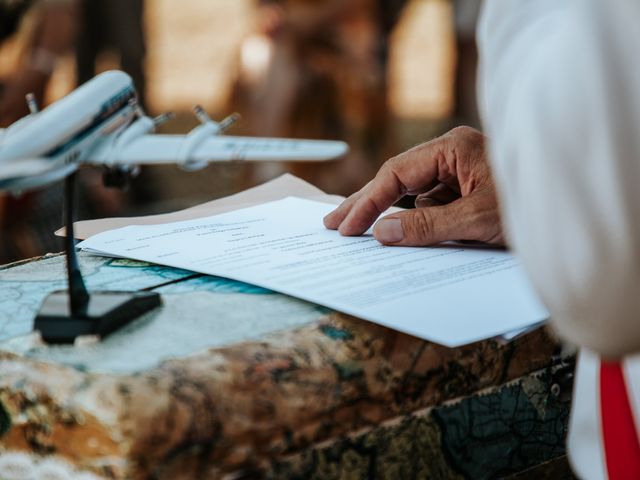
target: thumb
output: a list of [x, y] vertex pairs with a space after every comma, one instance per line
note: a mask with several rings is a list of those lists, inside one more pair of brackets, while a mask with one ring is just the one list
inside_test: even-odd
[[380, 243], [387, 245], [410, 246], [428, 246], [448, 240], [466, 239], [470, 236], [468, 219], [464, 213], [464, 204], [461, 209], [460, 203], [465, 203], [464, 198], [446, 205], [413, 209], [389, 215], [379, 220], [374, 227], [373, 234]]

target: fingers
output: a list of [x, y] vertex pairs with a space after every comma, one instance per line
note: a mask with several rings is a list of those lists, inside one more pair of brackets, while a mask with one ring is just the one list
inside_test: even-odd
[[459, 236], [456, 230], [463, 230], [464, 222], [456, 205], [449, 205], [415, 209], [409, 210], [382, 218], [376, 224], [373, 231], [375, 238], [383, 244], [387, 245], [420, 246], [432, 245]]
[[359, 191], [353, 194], [345, 200], [333, 211], [324, 217], [323, 221], [326, 228], [334, 230], [337, 230], [340, 225], [344, 220], [357, 200], [362, 194], [362, 193], [368, 186], [371, 182], [368, 184]]
[[[468, 203], [453, 205], [453, 200], [461, 195], [470, 196], [479, 186], [489, 181], [486, 165], [483, 134], [467, 127], [460, 127], [430, 142], [418, 146], [386, 162], [372, 181], [360, 191], [350, 197], [324, 219], [325, 227], [338, 230], [343, 235], [359, 235], [365, 232], [381, 214], [406, 194], [423, 194], [417, 202], [419, 206], [431, 206], [438, 203], [452, 203], [447, 213], [455, 213], [457, 208], [465, 207]], [[449, 223], [443, 222], [442, 236], [449, 235]], [[429, 213], [424, 222], [432, 221]], [[434, 243], [429, 238], [427, 243]]]
[[439, 184], [427, 192], [417, 196], [415, 200], [415, 207], [420, 208], [443, 205], [450, 203], [460, 198], [460, 193], [454, 190], [450, 187], [444, 184]]
[[407, 195], [419, 196], [420, 195], [424, 194], [432, 190], [439, 185], [440, 185], [440, 181], [436, 180], [433, 180], [433, 181], [416, 190], [409, 190], [407, 191]]
[[376, 223], [373, 232], [376, 239], [386, 245], [417, 246], [424, 246], [436, 244], [448, 240], [477, 240], [500, 245], [504, 244], [499, 223], [499, 215], [497, 203], [491, 195], [480, 194], [464, 197], [446, 205], [426, 208], [418, 208], [389, 215], [381, 219]]
[[374, 179], [359, 192], [348, 199], [335, 211], [328, 215], [325, 219], [325, 225], [329, 228], [338, 229], [341, 234], [349, 236], [360, 235], [366, 231], [380, 215], [408, 192], [418, 191], [430, 184], [437, 178], [438, 172], [437, 161], [437, 152], [440, 142], [432, 142], [412, 149], [388, 161], [380, 170]]

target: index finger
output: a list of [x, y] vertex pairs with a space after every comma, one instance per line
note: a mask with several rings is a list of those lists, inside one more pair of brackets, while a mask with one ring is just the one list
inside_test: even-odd
[[337, 228], [342, 235], [350, 236], [361, 235], [372, 225], [379, 216], [407, 193], [418, 192], [438, 178], [438, 163], [442, 154], [441, 141], [433, 141], [414, 148], [387, 161], [380, 170], [374, 179], [366, 187], [351, 198], [347, 200], [348, 204], [338, 209], [337, 217], [343, 217], [340, 224]]
[[362, 193], [366, 186], [365, 187], [347, 198], [335, 209], [324, 217], [323, 222], [326, 228], [334, 230], [337, 230], [350, 211], [353, 206]]

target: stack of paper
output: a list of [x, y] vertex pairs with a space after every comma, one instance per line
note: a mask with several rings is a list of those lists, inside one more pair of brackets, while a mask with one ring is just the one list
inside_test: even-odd
[[344, 237], [323, 227], [322, 220], [336, 205], [295, 197], [283, 199], [213, 215], [170, 223], [130, 226], [97, 234], [82, 243], [81, 247], [88, 251], [146, 261], [247, 282], [320, 304], [370, 321], [452, 347], [527, 328], [546, 319], [548, 314], [533, 292], [517, 260], [506, 251], [445, 246], [432, 248], [384, 247], [371, 236]]

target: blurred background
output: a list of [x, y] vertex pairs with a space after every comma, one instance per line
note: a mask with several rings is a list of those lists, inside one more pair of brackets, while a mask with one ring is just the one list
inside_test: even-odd
[[[82, 169], [79, 218], [152, 214], [175, 210], [233, 193], [290, 171], [330, 193], [348, 195], [366, 183], [386, 159], [414, 145], [430, 139], [459, 124], [479, 126], [475, 103], [475, 27], [480, 0], [180, 0], [0, 0], [0, 127], [5, 127], [28, 113], [24, 95], [33, 91], [44, 107], [101, 71], [119, 67], [133, 76], [142, 102], [149, 114], [173, 111], [177, 117], [162, 127], [164, 132], [185, 133], [198, 124], [191, 108], [200, 103], [217, 120], [237, 110], [243, 117], [229, 134], [286, 137], [342, 139], [351, 145], [351, 153], [343, 161], [302, 167], [294, 164], [244, 165], [212, 165], [194, 175], [172, 166], [145, 168], [125, 192], [103, 188], [100, 170]], [[0, 196], [0, 264], [63, 249], [51, 232], [62, 225], [62, 186], [17, 197]]]

